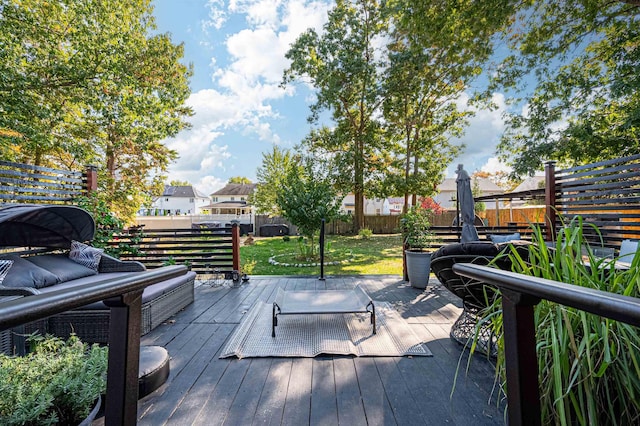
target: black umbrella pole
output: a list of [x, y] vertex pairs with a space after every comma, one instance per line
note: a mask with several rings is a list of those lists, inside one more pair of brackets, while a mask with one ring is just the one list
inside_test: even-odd
[[320, 243], [319, 241], [320, 249], [320, 276], [319, 280], [325, 281], [324, 272], [324, 250], [325, 228], [325, 219], [321, 219], [320, 239]]

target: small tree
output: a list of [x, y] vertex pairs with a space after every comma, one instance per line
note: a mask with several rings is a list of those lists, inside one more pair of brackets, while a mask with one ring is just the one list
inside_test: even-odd
[[282, 215], [298, 227], [300, 233], [307, 239], [309, 252], [313, 257], [315, 254], [315, 235], [319, 232], [322, 219], [329, 221], [339, 218], [340, 203], [339, 198], [331, 185], [325, 180], [318, 177], [312, 166], [306, 166], [303, 172], [295, 167], [291, 169], [284, 180], [281, 191], [277, 194], [276, 201]]
[[259, 213], [265, 213], [271, 216], [280, 216], [281, 213], [277, 203], [277, 195], [281, 190], [284, 180], [291, 169], [298, 167], [297, 158], [288, 150], [274, 145], [272, 151], [268, 153], [263, 153], [262, 165], [257, 170], [257, 184], [255, 192], [249, 196], [249, 200], [256, 208]]

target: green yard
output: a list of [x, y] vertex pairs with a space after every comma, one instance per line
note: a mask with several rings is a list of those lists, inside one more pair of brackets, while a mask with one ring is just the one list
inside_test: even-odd
[[[325, 275], [383, 274], [402, 274], [402, 258], [401, 237], [399, 233], [388, 235], [372, 235], [368, 240], [358, 236], [327, 236], [328, 261], [349, 259], [340, 265], [325, 265]], [[290, 264], [295, 262], [294, 257], [298, 247], [297, 237], [293, 237], [288, 241], [284, 241], [282, 237], [256, 238], [254, 245], [242, 245], [240, 249], [243, 270], [250, 275], [320, 275], [320, 266], [310, 266], [300, 267], [275, 265], [269, 264], [269, 258], [276, 256], [277, 262]]]

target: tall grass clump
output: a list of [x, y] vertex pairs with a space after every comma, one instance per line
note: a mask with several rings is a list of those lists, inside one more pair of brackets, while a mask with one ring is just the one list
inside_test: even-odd
[[[636, 327], [543, 300], [535, 308], [535, 318], [541, 404], [543, 424], [570, 425], [574, 424], [587, 425], [607, 424], [620, 425], [640, 424], [640, 330]], [[549, 247], [545, 244], [542, 231], [534, 227], [533, 244], [529, 247], [528, 259], [523, 259], [515, 249], [508, 253], [515, 272], [623, 295], [640, 297], [640, 256], [636, 255], [628, 270], [619, 271], [614, 268], [615, 260], [596, 257], [583, 232], [585, 225], [579, 217], [561, 229], [553, 246]], [[489, 323], [498, 337], [498, 351], [496, 377], [500, 384], [499, 389], [503, 397], [506, 385], [501, 302], [500, 297], [482, 313], [480, 323]], [[588, 235], [600, 235], [595, 228]], [[591, 237], [591, 247], [596, 245]], [[585, 267], [585, 259], [591, 266]]]

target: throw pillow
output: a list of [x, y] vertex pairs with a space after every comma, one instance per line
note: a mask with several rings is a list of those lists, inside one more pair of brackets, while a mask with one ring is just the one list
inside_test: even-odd
[[65, 282], [88, 276], [96, 275], [97, 271], [82, 265], [72, 260], [64, 254], [46, 254], [42, 255], [32, 256], [25, 258], [30, 262], [48, 271], [57, 276], [60, 282]]
[[8, 273], [14, 261], [5, 259], [6, 260], [0, 260], [0, 285], [1, 285], [5, 277]]
[[90, 246], [74, 240], [71, 244], [71, 249], [69, 254], [69, 258], [75, 262], [80, 264], [97, 272], [99, 264], [102, 253], [101, 249], [94, 248]]
[[41, 288], [53, 285], [59, 282], [57, 277], [48, 271], [34, 264], [15, 254], [10, 254], [1, 256], [1, 259], [9, 260], [13, 261], [13, 264], [1, 285], [8, 287], [24, 287]]
[[516, 233], [504, 235], [489, 235], [490, 238], [493, 243], [502, 243], [521, 239], [521, 237], [520, 233], [516, 232]]

